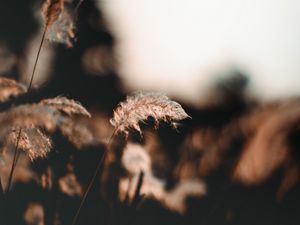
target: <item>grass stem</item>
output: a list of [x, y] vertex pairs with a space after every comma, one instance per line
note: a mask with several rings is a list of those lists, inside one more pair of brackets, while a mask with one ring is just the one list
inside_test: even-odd
[[75, 225], [76, 223], [81, 210], [84, 204], [89, 192], [93, 185], [98, 174], [106, 156], [110, 145], [116, 132], [117, 131], [114, 131], [109, 140], [107, 147], [104, 152], [97, 165], [96, 170], [95, 170], [92, 178], [85, 192], [78, 208], [74, 217], [73, 218], [71, 225]]
[[[6, 191], [7, 193], [10, 189], [12, 184], [13, 175], [20, 155], [19, 147], [20, 137], [21, 139], [22, 128], [20, 128], [17, 136], [16, 143], [14, 151], [14, 156], [11, 169], [10, 172], [8, 182], [6, 187]], [[36, 57], [33, 69], [30, 80], [29, 85], [27, 89], [27, 94], [31, 90], [34, 78], [35, 73], [39, 58], [40, 54], [44, 41], [46, 33], [48, 27], [48, 23], [46, 23], [41, 40]]]

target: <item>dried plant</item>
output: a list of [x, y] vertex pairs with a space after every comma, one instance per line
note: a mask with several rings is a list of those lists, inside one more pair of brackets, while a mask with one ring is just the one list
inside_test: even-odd
[[[26, 128], [22, 129], [18, 147], [22, 150], [28, 155], [31, 160], [33, 160], [37, 158], [42, 158], [46, 156], [50, 151], [52, 147], [52, 143], [49, 137], [48, 137], [38, 128]], [[17, 138], [19, 129], [14, 129], [13, 131], [9, 133], [7, 140], [7, 143], [8, 141], [10, 145], [15, 145]]]
[[175, 186], [173, 190], [170, 191], [165, 193], [160, 200], [169, 208], [182, 214], [184, 214], [187, 210], [187, 206], [186, 201], [188, 197], [195, 197], [200, 198], [207, 194], [207, 188], [205, 184], [202, 180], [196, 179], [185, 179], [187, 180], [182, 180]]
[[282, 200], [288, 191], [289, 191], [299, 182], [300, 178], [300, 169], [298, 163], [294, 162], [289, 162], [289, 165], [285, 165], [285, 169], [283, 177], [279, 186], [277, 190], [276, 197], [278, 201]]
[[[188, 179], [180, 180], [176, 186], [171, 190], [166, 190], [164, 181], [150, 174], [146, 174], [144, 177], [142, 187], [141, 185], [140, 191], [142, 196], [147, 196], [147, 198], [151, 198], [160, 201], [164, 206], [173, 211], [183, 214], [186, 212], [187, 208], [186, 201], [188, 197], [195, 197], [200, 198], [206, 195], [207, 189], [206, 184], [202, 180], [196, 179]], [[122, 178], [119, 185], [120, 199], [132, 198], [134, 195], [134, 189], [132, 189], [138, 181], [138, 174], [136, 174], [130, 179], [126, 178]]]
[[[203, 210], [211, 208], [221, 218], [225, 217], [227, 223], [242, 223], [241, 216], [242, 210], [235, 211], [239, 204], [234, 197], [249, 190], [237, 185], [232, 186], [221, 205], [214, 203], [214, 194], [225, 193], [222, 187], [226, 180], [232, 176], [234, 180], [247, 185], [261, 184], [273, 175], [275, 171], [283, 172], [283, 176], [276, 197], [280, 198], [300, 181], [299, 155], [296, 148], [300, 145], [298, 141], [300, 114], [299, 101], [269, 105], [240, 118], [234, 117], [257, 105], [249, 105], [240, 98], [242, 83], [236, 84], [221, 85], [227, 93], [221, 93], [216, 99], [229, 99], [228, 104], [219, 108], [214, 106], [208, 110], [191, 109], [197, 119], [175, 143], [174, 136], [169, 135], [166, 130], [157, 134], [153, 130], [144, 132], [141, 124], [154, 120], [154, 127], [158, 128], [161, 123], [169, 123], [176, 129], [176, 122], [190, 117], [180, 104], [159, 93], [141, 92], [129, 96], [117, 106], [110, 121], [113, 127], [108, 125], [110, 119], [102, 115], [89, 121], [91, 114], [78, 102], [61, 96], [43, 100], [35, 104], [11, 105], [12, 101], [2, 106], [6, 110], [0, 113], [0, 186], [5, 185], [6, 191], [0, 190], [0, 211], [6, 213], [2, 206], [14, 209], [9, 201], [18, 199], [19, 187], [32, 204], [25, 205], [22, 199], [18, 204], [17, 214], [24, 217], [22, 223], [39, 225], [48, 224], [65, 224], [69, 219], [71, 211], [62, 209], [70, 204], [70, 210], [81, 197], [80, 205], [71, 224], [75, 224], [84, 202], [95, 181], [99, 182], [92, 193], [99, 197], [100, 193], [108, 193], [97, 207], [91, 207], [117, 219], [119, 206], [126, 214], [131, 211], [125, 208], [135, 208], [127, 218], [136, 219], [140, 204], [144, 204], [142, 215], [149, 216], [147, 209], [160, 209], [160, 205], [140, 201], [146, 196], [160, 202], [167, 209], [173, 211], [171, 216], [185, 213], [191, 205], [206, 215], [196, 215], [193, 210], [175, 223], [180, 223], [192, 216], [201, 217], [200, 224], [211, 224], [201, 219], [206, 219], [213, 214]], [[71, 47], [75, 39], [77, 11], [83, 0], [44, 0], [42, 15], [44, 19], [43, 32], [29, 84], [27, 88], [13, 80], [0, 77], [0, 103], [30, 92], [44, 39]], [[106, 24], [106, 20], [101, 20], [101, 24], [97, 23], [99, 12], [95, 10], [89, 15], [87, 31], [96, 35], [104, 33], [106, 37], [98, 43], [96, 39], [91, 43], [83, 41], [73, 57], [81, 57], [84, 69], [90, 74], [114, 74], [113, 67], [114, 62], [109, 54], [115, 39], [100, 27]], [[50, 159], [46, 158], [52, 147], [51, 134], [61, 142], [58, 148], [67, 149], [59, 155], [53, 154]], [[11, 182], [27, 182], [34, 195], [34, 199], [20, 186], [16, 185], [13, 192], [9, 193]], [[91, 158], [95, 157], [94, 153], [102, 155], [88, 184], [86, 175], [93, 166]], [[125, 220], [108, 220], [104, 217], [101, 223], [114, 224], [137, 224], [141, 221]], [[144, 136], [142, 141], [134, 138], [134, 143], [130, 143], [128, 137], [133, 132]], [[60, 72], [60, 64], [66, 55], [59, 51], [59, 62], [53, 71]], [[199, 198], [208, 194], [203, 200], [187, 205], [187, 198]], [[70, 143], [77, 149], [88, 146], [84, 152], [78, 152], [68, 149]], [[104, 152], [98, 151], [98, 143], [104, 139], [106, 144]], [[41, 94], [60, 89], [51, 87], [42, 90]], [[120, 206], [120, 194], [129, 204]], [[93, 2], [87, 2], [85, 10], [93, 9]], [[279, 206], [280, 211], [290, 211], [288, 207]], [[95, 220], [89, 208], [85, 211]], [[109, 42], [108, 48], [102, 46], [103, 42]], [[33, 97], [42, 97], [39, 93], [33, 93]], [[3, 221], [0, 214], [0, 224], [10, 224]], [[250, 197], [257, 196], [252, 194], [254, 189], [250, 189]], [[55, 76], [50, 84], [55, 86]], [[108, 84], [117, 81], [108, 79]], [[61, 136], [69, 142], [61, 141]], [[7, 162], [12, 162], [11, 170]], [[208, 187], [203, 181], [205, 176]], [[91, 83], [99, 79], [90, 79]], [[164, 212], [160, 215], [170, 216]], [[81, 218], [86, 224], [90, 222]], [[215, 186], [210, 190], [206, 189], [211, 186]], [[221, 117], [221, 121], [213, 121]], [[38, 157], [43, 159], [35, 161]], [[270, 190], [264, 188], [260, 191]]]
[[53, 172], [53, 170], [49, 165], [41, 176], [40, 179], [40, 181], [41, 187], [46, 190], [50, 191], [52, 190], [54, 185], [53, 178], [54, 177]]
[[46, 37], [49, 41], [55, 42], [59, 43], [64, 44], [68, 47], [72, 47], [73, 46], [72, 41], [74, 39], [75, 35], [75, 26], [73, 20], [73, 15], [70, 9], [66, 9], [61, 12], [61, 13], [58, 18], [54, 23], [53, 25], [49, 27]]
[[[67, 138], [72, 144], [79, 149], [84, 146], [93, 144], [95, 142], [95, 138], [91, 130], [83, 123], [78, 122], [74, 122], [74, 119], [68, 118], [64, 118], [59, 127], [63, 136]], [[42, 100], [39, 104], [52, 108], [61, 112], [69, 116], [76, 115], [91, 117], [90, 113], [79, 103], [73, 100], [69, 99], [65, 97], [57, 97], [55, 98]]]
[[[37, 177], [34, 171], [30, 168], [31, 162], [29, 158], [24, 154], [20, 154], [20, 160], [18, 164], [16, 165], [13, 178], [12, 177], [12, 182], [14, 183], [16, 182], [25, 183], [36, 179]], [[8, 177], [9, 177], [10, 171], [10, 164], [13, 160], [13, 153], [10, 148], [10, 146], [2, 146], [0, 152], [0, 172], [1, 178]], [[7, 186], [8, 179], [2, 179], [2, 184], [3, 188]]]
[[147, 92], [139, 92], [132, 95], [133, 96], [128, 96], [125, 102], [120, 103], [116, 110], [114, 112], [113, 117], [110, 121], [113, 126], [115, 127], [116, 133], [124, 132], [127, 137], [130, 129], [137, 130], [141, 135], [142, 133], [139, 122], [144, 122], [150, 117], [154, 118], [156, 127], [160, 121], [168, 122], [173, 123], [171, 122], [182, 120], [190, 117], [178, 103], [170, 100], [167, 96], [159, 93]]
[[82, 188], [77, 179], [74, 173], [69, 173], [59, 179], [58, 181], [61, 191], [67, 195], [72, 196], [81, 196], [83, 192]]
[[51, 107], [52, 107], [57, 110], [65, 113], [70, 116], [74, 114], [76, 114], [91, 117], [90, 113], [83, 107], [80, 103], [73, 100], [69, 99], [65, 97], [55, 97], [57, 98], [45, 99], [40, 102], [41, 105], [45, 105]]
[[[140, 92], [127, 97], [126, 101], [119, 104], [117, 108], [114, 112], [113, 118], [110, 120], [111, 124], [115, 127], [115, 129], [109, 141], [107, 149], [109, 149], [113, 139], [117, 133], [124, 133], [126, 138], [129, 134], [129, 132], [131, 129], [138, 131], [141, 135], [142, 133], [139, 122], [144, 122], [150, 117], [154, 117], [156, 128], [160, 121], [172, 123], [176, 121], [182, 120], [190, 117], [178, 103], [170, 100], [168, 97], [160, 93], [146, 92], [144, 93]], [[91, 180], [84, 194], [79, 207], [72, 221], [72, 225], [76, 224], [77, 219], [84, 202], [90, 190], [101, 167], [104, 157], [102, 157], [98, 163], [97, 167]], [[109, 169], [114, 171], [113, 163], [122, 159], [119, 157], [117, 161], [113, 152], [112, 151], [107, 157], [108, 159], [105, 167]], [[107, 180], [107, 174], [103, 174], [103, 180]], [[122, 153], [119, 154], [121, 157]], [[113, 179], [116, 181], [116, 178]]]
[[4, 102], [8, 100], [10, 98], [14, 96], [14, 97], [25, 93], [26, 91], [26, 90], [25, 86], [19, 83], [18, 83], [14, 80], [2, 77], [0, 77], [0, 102]]
[[135, 144], [129, 142], [125, 147], [123, 156], [122, 157], [122, 163], [129, 176], [121, 178], [119, 185], [120, 199], [132, 198], [134, 194], [133, 184], [137, 183], [140, 171], [143, 171], [144, 177], [140, 190], [141, 194], [149, 198], [153, 198], [161, 202], [167, 208], [182, 214], [186, 212], [187, 207], [185, 202], [188, 197], [195, 197], [200, 198], [206, 194], [206, 184], [200, 179], [193, 177], [180, 177], [176, 185], [170, 190], [166, 190], [166, 180], [162, 177], [159, 178], [153, 174], [155, 159], [149, 154], [151, 150], [149, 144], [147, 144], [148, 140], [146, 140], [146, 146]]
[[[60, 2], [48, 0], [47, 1], [43, 9], [43, 12], [46, 19], [46, 23], [45, 26], [39, 46], [34, 64], [28, 87], [26, 91], [27, 93], [30, 91], [33, 84], [34, 77], [39, 58], [40, 54], [45, 38], [48, 28], [49, 24], [52, 24], [57, 17], [57, 13], [62, 9], [61, 0]], [[7, 183], [6, 191], [9, 191], [14, 172], [19, 156], [19, 152], [18, 147], [22, 132], [22, 127], [20, 127], [18, 133], [16, 137], [16, 141], [13, 160], [10, 173], [8, 180], [8, 185]]]
[[69, 47], [72, 47], [72, 40], [75, 36], [74, 16], [70, 6], [66, 4], [65, 0], [46, 0], [43, 6], [42, 10], [42, 14], [44, 18], [46, 26], [47, 31], [45, 36], [49, 41], [65, 44]]
[[78, 149], [83, 148], [81, 147], [92, 145], [98, 142], [95, 137], [93, 133], [86, 125], [82, 123], [78, 123], [71, 119], [65, 119], [65, 120], [60, 126], [60, 130], [63, 136], [69, 141]]
[[62, 134], [66, 136], [70, 142], [77, 146], [81, 147], [85, 144], [91, 143], [93, 139], [90, 133], [86, 127], [77, 125], [70, 116], [74, 114], [78, 114], [84, 116], [90, 116], [87, 110], [78, 103], [72, 100], [61, 97], [59, 98], [49, 99], [43, 100], [39, 103], [31, 104], [27, 104], [15, 107], [7, 111], [0, 114], [0, 124], [1, 128], [0, 135], [2, 141], [3, 139], [6, 143], [15, 144], [20, 128], [21, 128], [21, 134], [19, 138], [18, 146], [26, 152], [29, 157], [33, 160], [39, 157], [45, 157], [51, 148], [51, 142], [49, 138], [42, 130], [51, 133], [60, 128]]
[[[299, 123], [300, 119], [300, 113], [299, 100], [294, 100], [282, 104], [267, 106], [259, 111], [254, 113], [254, 118], [247, 120], [242, 120], [242, 126], [246, 126], [249, 135], [248, 140], [235, 169], [234, 174], [235, 179], [249, 185], [254, 184], [258, 184], [266, 180], [274, 171], [288, 162], [289, 162], [291, 157], [289, 149], [288, 140], [290, 134], [296, 127], [295, 125]], [[259, 123], [252, 123], [256, 119], [262, 121]]]
[[1, 127], [0, 136], [2, 136], [9, 130], [13, 127], [31, 128], [34, 127], [42, 127], [48, 131], [53, 132], [56, 128], [63, 118], [61, 114], [56, 110], [52, 108], [38, 104], [25, 104], [20, 106], [14, 107], [0, 114], [0, 125]]
[[46, 24], [50, 26], [51, 25], [57, 20], [61, 12], [63, 11], [64, 7], [64, 0], [46, 0], [42, 8], [42, 13], [46, 22]]
[[24, 219], [28, 225], [45, 225], [44, 220], [44, 211], [43, 206], [39, 203], [30, 203], [27, 207], [25, 212], [24, 215]]
[[124, 167], [129, 173], [133, 174], [137, 174], [141, 171], [145, 172], [143, 173], [148, 173], [151, 169], [151, 160], [149, 155], [145, 149], [140, 145], [131, 143], [127, 143], [127, 145], [125, 146], [122, 158], [122, 163]]

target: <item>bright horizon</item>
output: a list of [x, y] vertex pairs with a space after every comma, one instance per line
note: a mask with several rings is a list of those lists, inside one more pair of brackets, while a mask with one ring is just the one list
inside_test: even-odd
[[294, 95], [300, 93], [300, 1], [294, 0], [281, 1], [277, 0], [255, 0], [251, 1], [239, 0], [231, 0], [227, 1], [217, 0], [204, 1], [194, 0], [181, 1], [177, 0], [111, 0], [107, 1], [99, 1], [103, 9], [113, 34], [117, 40], [116, 53], [120, 63], [119, 72], [128, 89], [150, 89], [164, 92], [188, 101], [193, 102], [206, 95], [209, 88], [215, 81], [219, 73], [233, 66], [237, 66], [250, 75], [250, 89], [255, 95], [267, 100]]

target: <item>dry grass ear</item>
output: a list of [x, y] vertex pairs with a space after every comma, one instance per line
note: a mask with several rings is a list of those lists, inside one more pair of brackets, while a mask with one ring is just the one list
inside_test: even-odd
[[43, 5], [42, 10], [42, 14], [46, 22], [47, 27], [48, 26], [51, 26], [58, 18], [61, 12], [63, 11], [64, 7], [64, 0], [46, 0]]
[[115, 128], [117, 134], [123, 132], [127, 137], [130, 129], [137, 130], [141, 135], [142, 132], [138, 122], [145, 122], [150, 116], [155, 120], [155, 124], [158, 125], [160, 121], [162, 121], [170, 123], [188, 118], [190, 117], [184, 110], [179, 103], [171, 100], [166, 96], [162, 94], [158, 93], [148, 92], [140, 92], [127, 97], [125, 102], [121, 102], [118, 107], [114, 111], [113, 117], [110, 121]]
[[42, 8], [42, 14], [45, 20], [45, 25], [47, 30], [45, 38], [53, 42], [65, 44], [69, 47], [72, 47], [72, 40], [75, 36], [74, 13], [70, 6], [66, 4], [64, 0], [46, 0]]
[[2, 77], [0, 77], [0, 102], [4, 102], [10, 99], [11, 97], [20, 95], [25, 93], [26, 91], [26, 87], [23, 85], [19, 83], [14, 80]]
[[42, 128], [50, 132], [54, 131], [58, 125], [59, 121], [61, 120], [61, 116], [50, 109], [46, 107], [39, 107], [35, 104], [30, 105], [24, 105], [13, 108], [5, 112], [0, 114], [0, 124], [1, 128], [0, 134], [1, 142], [6, 145], [15, 146], [21, 149], [28, 155], [31, 160], [41, 157], [45, 157], [51, 149], [52, 145], [50, 139], [44, 134], [40, 128]]
[[15, 107], [0, 114], [0, 125], [2, 129], [0, 131], [0, 139], [3, 144], [15, 145], [26, 153], [31, 160], [41, 157], [45, 157], [50, 152], [52, 145], [50, 139], [43, 131], [47, 132], [50, 134], [56, 130], [60, 130], [63, 136], [71, 142], [75, 146], [78, 148], [95, 143], [94, 142], [94, 137], [92, 133], [83, 123], [77, 124], [73, 115], [78, 115], [90, 117], [90, 113], [82, 106], [73, 100], [62, 97], [58, 97], [56, 98], [43, 100], [39, 103], [35, 104], [27, 104]]
[[37, 127], [43, 128], [49, 132], [54, 131], [62, 119], [62, 115], [58, 112], [50, 107], [44, 106], [37, 104], [25, 104], [20, 106], [14, 107], [0, 114], [0, 124], [1, 128], [0, 133], [0, 138], [7, 133], [7, 131], [14, 127], [28, 128]]
[[[18, 147], [24, 151], [29, 157], [32, 161], [38, 158], [43, 158], [47, 156], [47, 155], [50, 151], [52, 147], [52, 143], [49, 137], [48, 137], [38, 128], [25, 128], [27, 129], [22, 129], [18, 145]], [[17, 128], [10, 133], [9, 134], [7, 140], [9, 143], [7, 144], [13, 145], [15, 144], [18, 136]]]

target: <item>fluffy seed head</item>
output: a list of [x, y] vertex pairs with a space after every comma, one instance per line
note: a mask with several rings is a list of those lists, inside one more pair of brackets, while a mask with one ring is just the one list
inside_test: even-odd
[[65, 97], [55, 97], [57, 98], [45, 99], [40, 102], [41, 105], [49, 106], [47, 107], [52, 107], [56, 110], [60, 111], [70, 116], [75, 114], [80, 115], [91, 117], [90, 113], [79, 103], [73, 100], [69, 99]]
[[13, 96], [17, 96], [26, 92], [26, 88], [22, 84], [18, 83], [14, 80], [8, 79], [9, 78], [0, 77], [0, 102], [3, 102], [7, 100], [11, 97]]
[[[50, 139], [45, 133], [50, 134], [57, 130], [61, 131], [62, 135], [78, 148], [93, 143], [94, 138], [90, 130], [82, 123], [79, 126], [75, 121], [75, 117], [69, 117], [75, 114], [90, 116], [86, 109], [74, 101], [61, 97], [51, 99], [46, 99], [39, 103], [31, 104], [26, 104], [12, 108], [4, 112], [0, 113], [0, 144], [15, 146], [18, 138], [17, 146], [21, 149], [33, 160], [39, 157], [45, 157], [52, 147]], [[18, 140], [19, 133], [21, 129], [21, 134]]]
[[118, 107], [114, 111], [113, 117], [110, 121], [115, 128], [117, 133], [122, 131], [127, 136], [131, 128], [137, 131], [141, 134], [141, 129], [138, 122], [145, 122], [149, 117], [153, 117], [157, 126], [160, 120], [161, 121], [172, 123], [172, 122], [182, 120], [190, 117], [184, 110], [181, 105], [174, 101], [172, 101], [166, 96], [160, 93], [146, 92], [144, 93], [140, 92], [127, 97], [125, 102], [121, 102]]
[[[32, 160], [45, 157], [50, 151], [52, 147], [52, 144], [50, 140], [40, 129], [36, 128], [25, 128], [21, 130], [20, 140], [19, 138], [19, 140], [18, 147], [24, 151], [29, 157]], [[13, 129], [13, 130], [9, 135], [8, 140], [12, 146], [15, 144], [18, 137], [19, 129]]]
[[72, 41], [75, 36], [74, 14], [72, 9], [70, 5], [63, 0], [47, 0], [44, 4], [42, 10], [42, 14], [44, 18], [47, 30], [45, 38], [50, 41], [67, 45], [67, 47], [72, 47]]
[[64, 7], [64, 0], [46, 0], [42, 8], [42, 14], [45, 20], [47, 25], [50, 26], [56, 21], [62, 11], [63, 11]]

